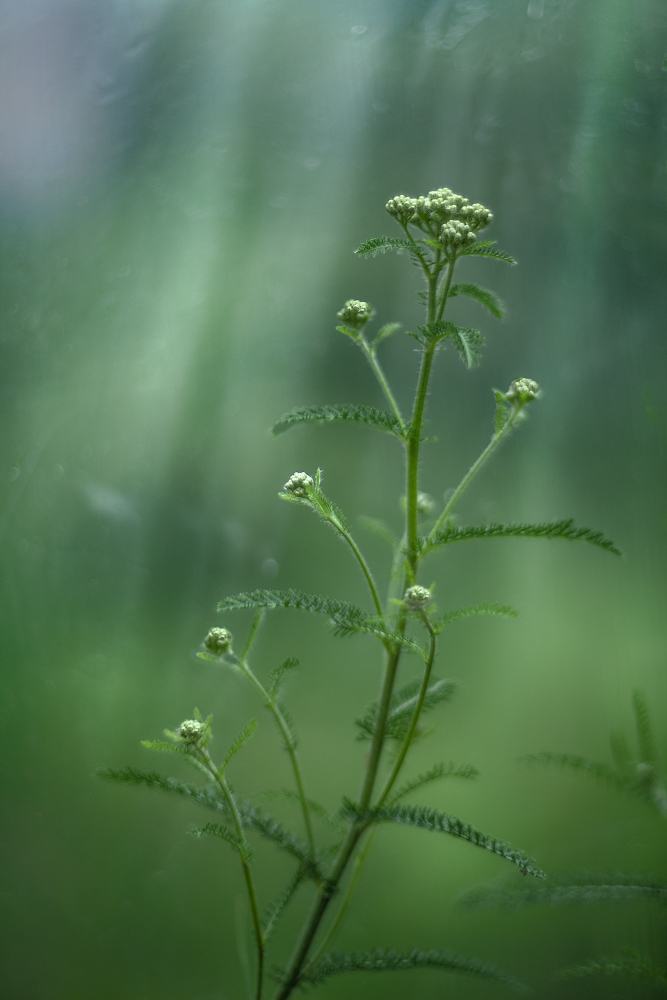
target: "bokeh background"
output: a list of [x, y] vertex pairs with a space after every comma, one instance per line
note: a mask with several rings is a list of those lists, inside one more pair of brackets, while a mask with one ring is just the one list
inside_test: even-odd
[[[355, 523], [361, 513], [400, 522], [401, 460], [396, 442], [371, 430], [334, 426], [298, 429], [272, 441], [266, 429], [293, 405], [343, 401], [383, 404], [371, 375], [352, 344], [334, 330], [336, 311], [349, 296], [371, 300], [381, 322], [420, 323], [419, 276], [404, 257], [362, 261], [351, 253], [363, 239], [393, 231], [383, 207], [388, 197], [447, 185], [495, 212], [491, 236], [519, 260], [515, 269], [490, 260], [463, 264], [460, 275], [497, 289], [509, 307], [503, 325], [457, 299], [451, 317], [484, 328], [489, 343], [481, 368], [467, 373], [452, 354], [439, 355], [428, 412], [436, 442], [425, 453], [422, 486], [438, 499], [457, 481], [490, 436], [494, 387], [528, 375], [545, 389], [528, 422], [472, 487], [459, 512], [465, 522], [572, 517], [615, 538], [625, 557], [563, 542], [504, 540], [456, 547], [423, 568], [443, 608], [481, 601], [511, 602], [519, 619], [464, 621], [448, 632], [438, 673], [462, 684], [409, 766], [413, 774], [441, 759], [476, 765], [478, 782], [436, 785], [421, 798], [529, 851], [547, 871], [601, 867], [667, 875], [664, 824], [647, 809], [579, 777], [527, 768], [517, 758], [544, 749], [608, 759], [609, 730], [631, 731], [630, 691], [640, 685], [650, 702], [662, 752], [667, 748], [665, 574], [667, 419], [665, 376], [667, 164], [667, 7], [662, 0], [190, 0], [8, 0], [2, 6], [0, 148], [2, 406], [2, 554], [3, 994], [13, 1000], [235, 1000], [246, 996], [237, 945], [247, 931], [240, 874], [227, 846], [187, 836], [207, 818], [187, 803], [98, 781], [98, 768], [126, 764], [181, 773], [138, 745], [200, 709], [212, 713], [219, 750], [255, 714], [261, 730], [234, 766], [233, 781], [244, 796], [289, 786], [289, 773], [269, 719], [238, 677], [193, 655], [209, 626], [225, 623], [241, 639], [250, 619], [215, 616], [220, 597], [257, 586], [289, 587], [365, 602], [362, 580], [344, 548], [305, 511], [280, 502], [276, 493], [293, 470], [324, 467], [327, 490]], [[446, 947], [497, 962], [550, 998], [654, 995], [638, 982], [551, 981], [557, 968], [632, 946], [665, 961], [665, 920], [652, 904], [496, 913], [463, 911], [455, 901], [466, 888], [513, 874], [503, 862], [463, 843], [419, 831], [382, 828], [337, 948]], [[335, 640], [323, 621], [275, 611], [258, 641], [255, 666], [262, 676], [289, 654], [302, 662], [288, 689], [310, 792], [332, 809], [357, 787], [365, 747], [354, 740], [353, 719], [375, 695], [381, 663], [371, 640]], [[503, 987], [427, 971], [335, 978], [319, 989], [321, 997], [493, 997]], [[414, 342], [400, 334], [383, 348], [387, 372], [406, 406], [415, 378]], [[288, 877], [290, 866], [270, 845], [259, 843], [255, 859], [264, 904]], [[304, 891], [277, 937], [273, 960], [282, 961], [308, 899]], [[389, 566], [380, 542], [357, 529], [379, 575]], [[296, 826], [289, 802], [256, 799]]]

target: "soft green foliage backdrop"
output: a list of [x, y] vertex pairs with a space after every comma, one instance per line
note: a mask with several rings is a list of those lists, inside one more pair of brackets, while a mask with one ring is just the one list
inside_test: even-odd
[[[85, 4], [35, 1], [3, 11], [2, 270], [2, 618], [4, 987], [15, 1000], [234, 1000], [243, 995], [234, 935], [242, 882], [226, 845], [186, 836], [203, 818], [189, 805], [98, 783], [93, 772], [103, 765], [161, 766], [138, 744], [202, 708], [226, 743], [259, 708], [241, 682], [192, 655], [211, 624], [242, 630], [245, 617], [218, 623], [213, 608], [222, 595], [260, 586], [289, 586], [364, 601], [362, 581], [333, 534], [276, 495], [290, 472], [323, 465], [327, 491], [353, 520], [361, 512], [396, 521], [399, 454], [390, 438], [347, 426], [298, 429], [271, 442], [265, 430], [291, 406], [339, 401], [381, 403], [370, 372], [335, 326], [335, 312], [349, 296], [372, 301], [381, 321], [419, 322], [418, 275], [403, 258], [360, 261], [351, 252], [363, 239], [393, 231], [382, 206], [397, 191], [415, 195], [444, 184], [491, 207], [496, 220], [488, 233], [519, 260], [515, 269], [477, 263], [475, 279], [499, 289], [509, 307], [506, 323], [483, 319], [489, 345], [481, 368], [467, 373], [451, 354], [440, 357], [429, 409], [434, 435], [423, 484], [436, 497], [455, 484], [490, 435], [494, 387], [526, 375], [543, 385], [544, 399], [467, 496], [462, 512], [470, 522], [573, 517], [612, 536], [626, 553], [622, 562], [588, 546], [511, 539], [454, 548], [431, 562], [442, 607], [496, 600], [519, 608], [519, 620], [466, 621], [452, 628], [446, 672], [463, 686], [414, 765], [450, 758], [481, 769], [477, 783], [443, 786], [424, 799], [530, 851], [544, 868], [602, 867], [667, 873], [663, 828], [646, 810], [582, 779], [520, 766], [516, 757], [543, 749], [607, 758], [607, 731], [631, 726], [630, 689], [644, 687], [666, 751], [665, 544], [666, 87], [667, 10], [663, 0], [335, 0], [174, 0]], [[664, 920], [653, 907], [466, 912], [453, 905], [461, 890], [504, 873], [496, 858], [418, 831], [382, 829], [340, 947], [431, 946], [481, 955], [537, 986], [539, 997], [609, 997], [610, 982], [550, 983], [552, 970], [632, 943], [664, 961]], [[329, 806], [355, 790], [364, 745], [354, 742], [352, 719], [375, 694], [379, 667], [371, 640], [334, 640], [319, 622], [276, 611], [259, 643], [264, 671], [291, 654], [302, 660], [289, 697], [301, 734], [306, 781]], [[425, 972], [331, 980], [321, 997], [492, 997], [502, 989]], [[251, 794], [289, 781], [268, 717], [259, 713], [260, 730], [235, 769], [236, 787]], [[412, 342], [397, 336], [384, 349], [388, 372], [406, 400], [414, 378]], [[268, 901], [283, 875], [283, 860], [261, 846], [257, 858]], [[480, 322], [475, 303], [455, 302], [459, 322]], [[385, 554], [371, 538], [367, 548], [379, 566]]]

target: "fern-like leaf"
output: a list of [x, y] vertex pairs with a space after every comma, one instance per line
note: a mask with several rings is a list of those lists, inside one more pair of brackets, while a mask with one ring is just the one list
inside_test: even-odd
[[503, 304], [499, 298], [491, 291], [481, 287], [473, 283], [459, 283], [450, 287], [448, 297], [451, 298], [459, 295], [463, 295], [473, 299], [483, 306], [493, 315], [498, 319], [503, 319], [505, 310]]
[[[458, 903], [470, 909], [483, 909], [492, 908], [517, 909], [534, 905], [546, 905], [555, 906], [573, 904], [622, 903], [647, 900], [656, 902], [663, 906], [667, 904], [667, 884], [635, 875], [624, 876], [619, 874], [584, 873], [584, 880], [575, 884], [550, 884], [542, 886], [530, 886], [524, 889], [498, 888], [493, 886], [474, 889], [462, 894]], [[594, 880], [585, 881], [585, 874]]]
[[470, 617], [480, 615], [487, 615], [511, 618], [517, 617], [518, 612], [510, 606], [506, 605], [482, 603], [481, 604], [473, 605], [451, 611], [444, 614], [433, 621], [434, 631], [439, 632], [448, 625], [459, 620]]
[[381, 236], [367, 240], [358, 247], [354, 252], [358, 255], [364, 257], [373, 257], [390, 251], [394, 251], [399, 253], [408, 252], [420, 258], [424, 257], [424, 250], [417, 244], [413, 241], [385, 236]]
[[283, 416], [271, 429], [274, 436], [282, 433], [292, 427], [303, 423], [344, 421], [364, 424], [399, 437], [403, 437], [401, 427], [396, 417], [389, 412], [372, 406], [356, 404], [328, 405], [296, 408]]
[[269, 676], [269, 693], [271, 698], [274, 699], [278, 693], [282, 684], [285, 674], [292, 669], [296, 669], [299, 665], [299, 659], [290, 657], [281, 662], [277, 667], [272, 670]]
[[614, 960], [607, 959], [593, 960], [586, 963], [561, 970], [556, 974], [555, 979], [568, 979], [595, 976], [625, 976], [637, 979], [643, 979], [660, 986], [663, 990], [667, 990], [667, 969], [656, 965], [643, 955], [630, 949], [626, 949], [622, 958]]
[[529, 764], [555, 765], [568, 770], [588, 775], [620, 789], [626, 790], [631, 788], [630, 782], [606, 763], [589, 760], [581, 756], [561, 753], [540, 752], [540, 753], [523, 756], [521, 760]]
[[327, 597], [312, 595], [291, 589], [283, 591], [259, 589], [249, 593], [242, 593], [222, 600], [218, 605], [219, 612], [252, 608], [286, 608], [327, 615], [334, 622], [338, 620], [364, 621], [368, 615], [359, 607], [348, 602], [337, 601]]
[[458, 252], [458, 256], [477, 256], [493, 258], [512, 265], [516, 264], [516, 260], [504, 251], [496, 247], [493, 241], [488, 241], [483, 243], [475, 244], [463, 250]]
[[475, 958], [464, 957], [449, 951], [426, 951], [414, 950], [404, 953], [390, 949], [376, 949], [370, 952], [346, 954], [339, 953], [325, 954], [307, 969], [299, 982], [317, 985], [333, 975], [346, 972], [391, 971], [404, 971], [423, 968], [438, 968], [444, 971], [468, 974], [493, 980], [521, 993], [526, 992], [526, 987], [513, 977], [495, 966]]
[[234, 741], [225, 756], [222, 767], [223, 771], [234, 756], [241, 748], [254, 734], [257, 724], [255, 719], [251, 719], [249, 723], [243, 728]]
[[444, 833], [473, 844], [501, 857], [515, 865], [525, 874], [530, 874], [539, 878], [546, 878], [545, 874], [523, 851], [514, 849], [506, 842], [492, 838], [458, 819], [436, 810], [426, 807], [411, 805], [396, 805], [361, 813], [353, 803], [345, 802], [344, 812], [359, 820], [374, 823], [392, 822], [401, 825], [407, 825], [434, 832]]
[[457, 777], [471, 780], [479, 775], [477, 769], [471, 766], [439, 763], [423, 774], [407, 781], [391, 798], [389, 804], [392, 805], [411, 792], [435, 781], [450, 777]]
[[213, 836], [223, 840], [235, 848], [243, 857], [246, 861], [250, 859], [252, 852], [251, 848], [247, 841], [241, 839], [229, 828], [221, 824], [213, 823], [208, 823], [204, 826], [190, 831], [194, 837]]
[[656, 760], [655, 745], [651, 722], [647, 703], [642, 691], [636, 688], [631, 695], [641, 762], [647, 764], [655, 764]]
[[429, 541], [424, 540], [422, 551], [427, 552], [434, 548], [455, 542], [478, 538], [511, 537], [559, 538], [574, 541], [585, 541], [598, 546], [616, 555], [621, 554], [615, 544], [600, 532], [587, 528], [576, 528], [572, 518], [557, 521], [532, 524], [527, 523], [507, 524], [494, 523], [487, 525], [457, 527], [450, 523]]
[[[407, 734], [412, 716], [418, 700], [418, 694], [421, 684], [420, 680], [413, 680], [396, 692], [393, 696], [385, 727], [385, 738], [402, 741]], [[426, 712], [451, 697], [456, 688], [455, 682], [450, 680], [440, 680], [431, 685], [427, 691], [424, 701], [422, 712]], [[377, 720], [378, 702], [373, 702], [362, 717], [358, 718], [355, 722], [360, 731], [356, 738], [360, 740], [373, 740]]]
[[452, 336], [452, 341], [466, 368], [471, 369], [479, 365], [484, 344], [484, 337], [480, 331], [472, 328], [456, 327], [455, 332]]
[[306, 879], [307, 875], [303, 866], [299, 866], [283, 891], [271, 905], [267, 909], [262, 936], [265, 944], [269, 941], [274, 931], [280, 917], [302, 883]]
[[377, 350], [378, 346], [386, 339], [402, 328], [402, 324], [395, 322], [390, 322], [382, 326], [376, 335], [371, 346], [373, 351]]

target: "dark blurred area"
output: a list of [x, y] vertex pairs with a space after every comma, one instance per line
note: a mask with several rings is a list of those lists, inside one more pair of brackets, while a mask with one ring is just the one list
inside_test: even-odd
[[[625, 553], [621, 561], [590, 546], [514, 538], [456, 546], [423, 567], [443, 609], [487, 600], [515, 605], [519, 619], [461, 622], [446, 635], [438, 675], [459, 678], [462, 687], [410, 764], [411, 774], [448, 759], [480, 768], [477, 782], [435, 786], [420, 798], [530, 852], [549, 873], [586, 867], [667, 875], [663, 823], [648, 810], [586, 779], [518, 764], [520, 755], [551, 749], [607, 760], [609, 730], [631, 731], [630, 691], [645, 691], [664, 753], [667, 749], [666, 562], [667, 73], [665, 0], [337, 0], [329, 5], [299, 0], [24, 0], [0, 5], [1, 401], [2, 581], [3, 994], [12, 1000], [235, 1000], [246, 995], [236, 945], [246, 922], [238, 863], [226, 845], [187, 836], [205, 820], [192, 804], [99, 782], [97, 769], [127, 764], [172, 773], [174, 767], [139, 746], [200, 709], [212, 713], [218, 751], [255, 715], [260, 731], [234, 766], [233, 782], [242, 796], [291, 785], [270, 719], [240, 678], [193, 655], [210, 625], [225, 624], [242, 640], [250, 618], [218, 618], [216, 601], [246, 588], [291, 587], [365, 603], [362, 579], [333, 534], [276, 494], [293, 470], [324, 468], [327, 493], [345, 510], [379, 575], [389, 568], [382, 545], [356, 524], [363, 513], [400, 525], [401, 457], [396, 442], [371, 430], [334, 426], [297, 429], [272, 441], [266, 428], [296, 404], [383, 401], [361, 356], [335, 329], [337, 309], [351, 296], [372, 302], [379, 322], [421, 323], [418, 273], [403, 256], [363, 261], [351, 253], [367, 237], [400, 234], [383, 209], [389, 196], [446, 186], [492, 208], [490, 236], [519, 261], [515, 269], [491, 260], [462, 262], [461, 277], [498, 290], [509, 310], [502, 324], [457, 298], [451, 318], [484, 329], [488, 344], [481, 368], [467, 373], [451, 352], [439, 356], [428, 408], [434, 443], [424, 449], [423, 488], [438, 499], [456, 484], [491, 434], [495, 388], [523, 375], [541, 383], [544, 398], [467, 495], [459, 512], [466, 523], [571, 517], [612, 537]], [[633, 946], [666, 964], [665, 918], [653, 904], [470, 912], [455, 905], [463, 889], [510, 875], [502, 861], [463, 843], [421, 831], [383, 828], [336, 948], [449, 948], [496, 962], [552, 999], [653, 996], [638, 981], [552, 981], [556, 969]], [[332, 809], [356, 790], [365, 748], [354, 739], [353, 719], [376, 694], [381, 662], [370, 639], [335, 640], [322, 621], [275, 611], [258, 641], [255, 665], [262, 676], [288, 655], [302, 662], [288, 689], [309, 788]], [[493, 997], [502, 987], [430, 971], [334, 978], [318, 992], [324, 998]], [[400, 333], [383, 348], [387, 373], [406, 407], [416, 378], [415, 342]], [[255, 858], [263, 904], [270, 902], [291, 871], [271, 845], [257, 843]], [[308, 902], [304, 890], [276, 938], [275, 961], [283, 959]], [[299, 824], [290, 804], [257, 799], [290, 823]]]

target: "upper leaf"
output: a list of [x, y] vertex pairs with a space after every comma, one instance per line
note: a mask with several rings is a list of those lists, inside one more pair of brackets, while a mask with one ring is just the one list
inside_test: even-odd
[[534, 862], [522, 851], [513, 849], [508, 843], [488, 836], [457, 818], [430, 808], [411, 805], [395, 805], [361, 813], [354, 804], [347, 802], [345, 809], [346, 813], [361, 820], [366, 819], [372, 823], [391, 822], [413, 826], [431, 831], [445, 833], [464, 840], [481, 847], [517, 865], [523, 873], [533, 875], [539, 878], [546, 878], [545, 873], [535, 866]]
[[518, 612], [514, 609], [507, 605], [481, 603], [448, 612], [440, 616], [432, 623], [435, 631], [439, 632], [446, 626], [461, 619], [479, 615], [488, 615], [506, 617], [517, 617]]
[[471, 780], [479, 775], [477, 769], [469, 765], [460, 765], [439, 763], [423, 774], [409, 780], [391, 796], [390, 804], [394, 803], [416, 789], [437, 780], [448, 777], [458, 777]]
[[340, 618], [355, 620], [363, 620], [368, 616], [361, 608], [348, 602], [334, 600], [327, 597], [312, 595], [291, 589], [285, 591], [259, 589], [249, 593], [241, 593], [222, 600], [217, 607], [220, 612], [250, 608], [289, 608], [324, 614], [335, 620]]
[[500, 320], [504, 317], [505, 310], [502, 302], [493, 292], [489, 290], [472, 283], [460, 283], [451, 286], [448, 295], [449, 298], [459, 295], [464, 295], [475, 300], [483, 306], [493, 315]]
[[471, 974], [494, 980], [519, 992], [526, 992], [526, 987], [507, 973], [494, 966], [479, 959], [461, 956], [448, 951], [420, 951], [415, 949], [405, 954], [394, 950], [376, 949], [371, 952], [346, 954], [336, 953], [322, 955], [313, 965], [307, 967], [306, 971], [301, 977], [301, 983], [319, 984], [329, 977], [338, 973], [354, 971], [401, 971], [418, 968], [439, 968], [447, 971]]
[[574, 884], [551, 883], [544, 885], [533, 885], [518, 890], [509, 887], [483, 886], [466, 892], [459, 898], [459, 903], [469, 909], [480, 909], [500, 907], [506, 909], [518, 909], [525, 906], [545, 904], [549, 905], [592, 904], [603, 902], [632, 902], [638, 900], [652, 900], [664, 906], [667, 902], [667, 886], [665, 882], [634, 875], [583, 872], [580, 880]]
[[475, 538], [504, 537], [521, 537], [562, 538], [568, 540], [582, 540], [598, 546], [619, 556], [620, 552], [611, 539], [604, 537], [602, 533], [588, 528], [575, 528], [573, 518], [556, 521], [533, 524], [503, 524], [493, 523], [488, 525], [457, 527], [450, 523], [435, 535], [430, 541], [424, 540], [423, 552], [453, 542]]
[[467, 368], [470, 369], [478, 366], [481, 360], [481, 354], [484, 343], [484, 338], [480, 331], [472, 328], [455, 327], [455, 331], [452, 335], [452, 340], [456, 349]]
[[414, 254], [419, 257], [423, 257], [424, 252], [419, 245], [410, 240], [383, 236], [381, 237], [373, 238], [364, 242], [354, 251], [356, 255], [373, 257], [379, 254], [385, 253], [392, 250], [401, 253], [406, 251]]
[[395, 416], [389, 412], [375, 407], [357, 404], [337, 404], [330, 405], [307, 407], [298, 407], [283, 416], [272, 428], [272, 434], [275, 436], [298, 424], [317, 422], [345, 421], [365, 424], [395, 435], [402, 438], [401, 426]]
[[496, 247], [493, 241], [475, 244], [467, 248], [458, 252], [457, 256], [465, 256], [470, 255], [494, 258], [512, 265], [517, 263], [510, 255]]

